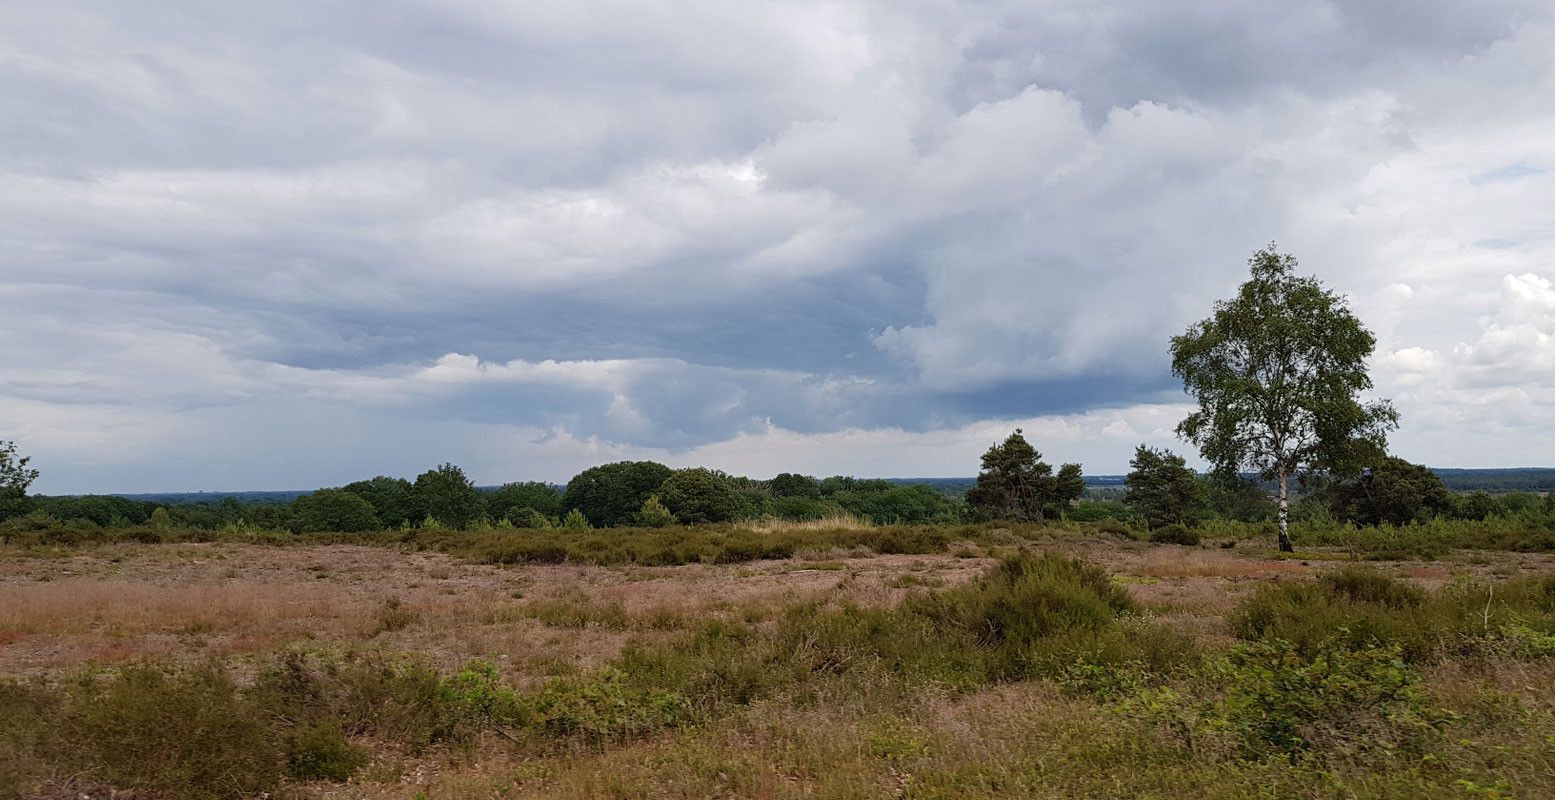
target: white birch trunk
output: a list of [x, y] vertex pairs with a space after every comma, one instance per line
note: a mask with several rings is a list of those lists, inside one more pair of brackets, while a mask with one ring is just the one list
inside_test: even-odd
[[1288, 528], [1288, 512], [1289, 508], [1288, 485], [1288, 476], [1282, 468], [1278, 474], [1279, 501], [1278, 516], [1278, 549], [1282, 552], [1293, 552], [1293, 546], [1289, 537]]

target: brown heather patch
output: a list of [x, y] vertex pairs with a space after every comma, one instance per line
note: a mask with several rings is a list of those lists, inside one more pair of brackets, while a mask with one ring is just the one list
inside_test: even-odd
[[438, 553], [406, 553], [386, 548], [339, 545], [286, 548], [216, 543], [167, 545], [109, 545], [0, 559], [0, 676], [59, 672], [87, 662], [116, 663], [150, 656], [189, 659], [262, 652], [296, 645], [358, 645], [413, 652], [438, 668], [456, 669], [474, 657], [493, 660], [510, 680], [526, 684], [552, 673], [592, 670], [617, 654], [632, 637], [665, 637], [684, 627], [715, 619], [752, 623], [767, 621], [789, 604], [820, 599], [883, 607], [926, 585], [953, 585], [977, 575], [989, 561], [945, 556], [873, 555], [824, 563], [797, 560], [669, 567], [562, 565], [495, 566], [467, 563]]
[[1294, 561], [1250, 559], [1236, 554], [1213, 550], [1168, 550], [1163, 548], [1149, 551], [1139, 558], [1134, 567], [1128, 571], [1137, 575], [1164, 579], [1187, 578], [1222, 578], [1232, 580], [1266, 579], [1310, 573], [1310, 567]]

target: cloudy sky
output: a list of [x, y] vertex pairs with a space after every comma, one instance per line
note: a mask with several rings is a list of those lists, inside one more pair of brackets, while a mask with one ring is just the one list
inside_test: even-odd
[[1098, 2], [496, 2], [492, 0], [273, 0], [263, 3], [8, 0], [0, 6], [0, 435], [33, 456], [42, 493], [310, 487], [458, 462], [479, 482], [565, 478], [591, 463], [643, 457], [754, 474], [970, 475], [987, 445], [1020, 424], [1049, 459], [1119, 473], [1137, 442], [1169, 444], [1186, 400], [1168, 371], [1167, 340], [1237, 286], [1251, 252], [1272, 239], [1339, 292], [1379, 337], [1373, 377], [1404, 415], [1395, 450], [1436, 466], [1555, 465], [1555, 8], [1547, 0]]

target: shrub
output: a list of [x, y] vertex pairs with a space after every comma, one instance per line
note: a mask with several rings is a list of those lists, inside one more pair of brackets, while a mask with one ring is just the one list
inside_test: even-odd
[[644, 503], [637, 515], [637, 524], [650, 528], [661, 528], [676, 524], [676, 518], [670, 511], [659, 499], [657, 495], [651, 495]]
[[1555, 577], [1543, 576], [1491, 584], [1464, 582], [1431, 594], [1373, 571], [1350, 568], [1309, 583], [1293, 583], [1262, 587], [1247, 598], [1229, 618], [1235, 633], [1243, 639], [1290, 642], [1300, 652], [1311, 652], [1336, 636], [1353, 648], [1372, 646], [1397, 646], [1406, 660], [1413, 662], [1432, 660], [1450, 651], [1466, 655], [1509, 652], [1497, 644], [1520, 630], [1536, 634], [1555, 634]]
[[1201, 541], [1200, 533], [1196, 530], [1187, 527], [1181, 524], [1173, 523], [1154, 529], [1149, 536], [1152, 543], [1171, 544], [1190, 546], [1198, 546]]
[[41, 685], [0, 680], [0, 733], [0, 798], [11, 800], [35, 796], [32, 785], [38, 776], [47, 773], [53, 757], [63, 746], [57, 724], [60, 712], [60, 697]]
[[551, 527], [551, 520], [544, 514], [532, 508], [518, 508], [509, 511], [506, 518], [515, 528], [536, 529], [542, 529]]
[[284, 764], [282, 749], [259, 708], [240, 693], [225, 672], [213, 667], [182, 669], [141, 665], [122, 668], [115, 677], [85, 677], [70, 688], [63, 726], [73, 751], [72, 759], [95, 779], [117, 788], [143, 791], [174, 798], [220, 798], [255, 795], [273, 790], [282, 779]]
[[1353, 647], [1396, 645], [1409, 661], [1430, 659], [1439, 649], [1442, 632], [1437, 631], [1423, 613], [1410, 613], [1418, 610], [1399, 611], [1380, 604], [1354, 600], [1338, 595], [1333, 588], [1321, 582], [1272, 585], [1261, 587], [1242, 603], [1230, 618], [1233, 631], [1244, 640], [1287, 641], [1300, 652], [1313, 652], [1341, 631], [1346, 644]]
[[660, 487], [670, 476], [672, 471], [664, 465], [649, 461], [609, 463], [587, 469], [568, 481], [563, 497], [563, 508], [577, 510], [592, 524], [601, 527], [612, 527], [631, 524], [635, 516], [649, 496], [660, 492]]
[[1378, 604], [1393, 608], [1406, 608], [1420, 606], [1425, 600], [1424, 590], [1372, 569], [1356, 567], [1347, 567], [1324, 575], [1319, 579], [1332, 595], [1347, 598], [1352, 601]]
[[1133, 538], [1133, 531], [1127, 524], [1117, 519], [1111, 518], [1100, 519], [1093, 528], [1099, 533], [1128, 538]]
[[968, 632], [979, 646], [993, 651], [995, 675], [1013, 677], [1029, 673], [1035, 656], [1034, 647], [1048, 637], [1074, 631], [1097, 631], [1109, 628], [1119, 615], [1137, 610], [1126, 592], [1101, 569], [1083, 561], [1047, 553], [1038, 556], [1024, 555], [1003, 561], [990, 575], [973, 583], [933, 595], [910, 598], [903, 608], [934, 620], [948, 629]]
[[596, 743], [622, 740], [652, 733], [688, 721], [690, 704], [685, 697], [674, 692], [631, 685], [620, 671], [607, 669], [585, 680], [555, 680], [530, 701], [531, 724], [539, 731], [549, 736], [578, 737]]
[[366, 751], [348, 740], [338, 725], [327, 722], [317, 722], [302, 727], [288, 739], [286, 750], [286, 767], [288, 776], [298, 780], [319, 780], [346, 781], [369, 760]]
[[1418, 679], [1404, 662], [1397, 647], [1351, 649], [1339, 639], [1331, 639], [1307, 653], [1284, 641], [1237, 645], [1218, 668], [1221, 679], [1229, 688], [1213, 719], [1217, 726], [1234, 734], [1246, 751], [1255, 756], [1283, 755], [1309, 748], [1315, 743], [1355, 742], [1363, 745], [1376, 738], [1379, 727], [1405, 742], [1440, 725], [1445, 718], [1427, 711], [1416, 688]]
[[704, 468], [675, 470], [659, 489], [663, 504], [674, 517], [685, 524], [699, 524], [731, 521], [736, 518], [740, 505], [738, 493], [727, 475]]

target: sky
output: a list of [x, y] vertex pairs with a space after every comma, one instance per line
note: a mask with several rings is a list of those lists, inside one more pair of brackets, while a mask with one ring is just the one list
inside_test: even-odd
[[637, 457], [766, 477], [782, 471], [880, 476], [973, 475], [979, 454], [1019, 425], [1050, 462], [1080, 461], [1089, 474], [1121, 473], [1140, 442], [1193, 452], [1172, 434], [1188, 403], [1169, 369], [1168, 340], [1236, 290], [1252, 252], [1272, 241], [1338, 293], [1378, 338], [1372, 378], [1403, 415], [1391, 446], [1406, 459], [1444, 467], [1555, 466], [1555, 6], [1545, 0], [1468, 0], [1288, 3], [1265, 0], [697, 2], [478, 2], [474, 0], [273, 0], [263, 3], [8, 0], [0, 6], [0, 428], [42, 472], [36, 493], [312, 488], [457, 462], [479, 483], [565, 479], [586, 466]]

